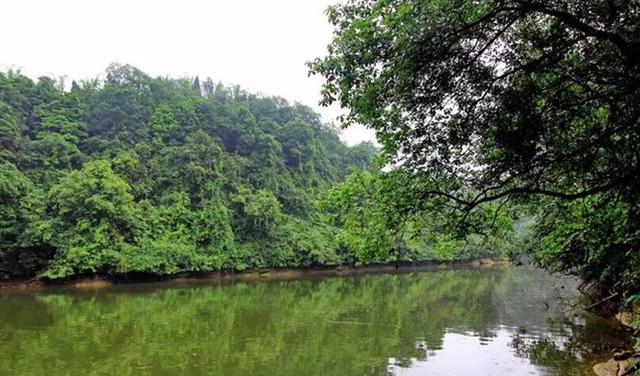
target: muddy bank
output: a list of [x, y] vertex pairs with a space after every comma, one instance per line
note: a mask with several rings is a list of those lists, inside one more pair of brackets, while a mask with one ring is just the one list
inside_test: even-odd
[[0, 291], [7, 290], [18, 290], [35, 291], [63, 287], [67, 288], [88, 289], [104, 288], [121, 283], [134, 283], [139, 282], [143, 283], [198, 280], [224, 281], [283, 280], [306, 277], [391, 272], [408, 272], [433, 268], [449, 267], [453, 268], [462, 267], [491, 267], [510, 264], [511, 260], [507, 258], [484, 258], [441, 262], [430, 261], [410, 263], [384, 264], [357, 266], [340, 265], [336, 266], [299, 268], [271, 268], [249, 269], [241, 271], [224, 271], [204, 273], [183, 273], [164, 276], [141, 274], [128, 274], [122, 275], [81, 277], [69, 280], [56, 281], [36, 279], [22, 280], [10, 280], [0, 281]]

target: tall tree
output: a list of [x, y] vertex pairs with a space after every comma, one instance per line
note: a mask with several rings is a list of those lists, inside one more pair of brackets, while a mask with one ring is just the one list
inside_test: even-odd
[[[375, 129], [390, 162], [400, 166], [409, 174], [426, 176], [432, 181], [415, 192], [416, 201], [437, 196], [448, 198], [450, 204], [468, 212], [485, 202], [519, 198], [541, 198], [546, 201], [538, 216], [569, 219], [567, 202], [587, 199], [593, 211], [582, 212], [581, 216], [600, 215], [600, 210], [617, 212], [622, 236], [610, 239], [605, 235], [606, 221], [590, 221], [563, 234], [564, 240], [547, 237], [551, 234], [540, 227], [541, 244], [554, 245], [566, 258], [553, 257], [562, 268], [579, 271], [590, 270], [589, 276], [614, 285], [618, 282], [608, 268], [615, 263], [630, 281], [623, 289], [640, 292], [640, 273], [632, 271], [640, 262], [640, 193], [637, 182], [640, 177], [640, 89], [640, 3], [636, 1], [515, 0], [447, 1], [425, 0], [350, 0], [329, 9], [328, 14], [336, 32], [327, 56], [310, 63], [311, 70], [324, 76], [324, 103], [338, 102], [349, 111], [344, 120], [348, 124], [361, 123]], [[627, 261], [621, 265], [610, 256], [622, 253]], [[599, 234], [597, 243], [588, 237]]]
[[11, 161], [15, 159], [15, 155], [20, 141], [20, 124], [11, 107], [5, 103], [0, 101], [0, 160]]

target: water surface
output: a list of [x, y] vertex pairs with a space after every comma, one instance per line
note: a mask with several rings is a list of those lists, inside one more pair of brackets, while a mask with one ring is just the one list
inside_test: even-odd
[[566, 308], [576, 301], [576, 280], [552, 275], [528, 266], [507, 266], [487, 269], [448, 269], [275, 281], [219, 283], [208, 281], [124, 285], [89, 291], [71, 289], [39, 292], [0, 292], [0, 375], [401, 375], [582, 375], [587, 373], [595, 362], [604, 358], [625, 337], [620, 328], [609, 322]]

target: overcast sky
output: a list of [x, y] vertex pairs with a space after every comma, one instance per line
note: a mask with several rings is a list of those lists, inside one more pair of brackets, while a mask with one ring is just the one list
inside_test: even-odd
[[[339, 112], [337, 108], [323, 108], [318, 105], [321, 80], [317, 77], [309, 77], [305, 62], [324, 55], [333, 31], [323, 11], [336, 0], [97, 0], [7, 0], [0, 3], [0, 11], [3, 15], [0, 25], [0, 69], [20, 68], [23, 73], [35, 78], [41, 75], [66, 76], [70, 79], [96, 78], [112, 62], [131, 64], [152, 75], [212, 77], [216, 81], [240, 85], [249, 91], [278, 96], [309, 105], [321, 113], [325, 121], [333, 121]], [[342, 137], [349, 144], [375, 139], [372, 132], [360, 127], [344, 131]]]

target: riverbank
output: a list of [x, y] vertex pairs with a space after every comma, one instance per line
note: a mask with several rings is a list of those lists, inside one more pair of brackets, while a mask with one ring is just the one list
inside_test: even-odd
[[390, 272], [395, 271], [409, 272], [413, 270], [428, 268], [455, 267], [491, 267], [512, 263], [509, 258], [497, 258], [487, 258], [447, 261], [426, 261], [410, 263], [386, 264], [374, 264], [358, 266], [339, 265], [330, 267], [289, 268], [271, 268], [249, 269], [241, 271], [230, 270], [207, 273], [183, 273], [172, 275], [130, 274], [106, 276], [104, 275], [88, 276], [64, 280], [26, 279], [0, 281], [0, 291], [17, 290], [35, 291], [61, 287], [83, 289], [95, 289], [104, 288], [123, 283], [135, 283], [142, 282], [146, 283], [176, 281], [202, 280], [225, 281], [286, 280], [307, 277]]
[[[593, 369], [596, 375], [601, 376], [624, 376], [640, 374], [640, 339], [636, 338], [639, 342], [632, 348], [627, 348], [614, 352], [610, 360], [595, 365]], [[631, 308], [624, 308], [614, 315], [614, 319], [622, 325], [632, 330], [636, 330], [633, 324], [634, 320], [640, 316], [640, 305], [636, 305]]]

